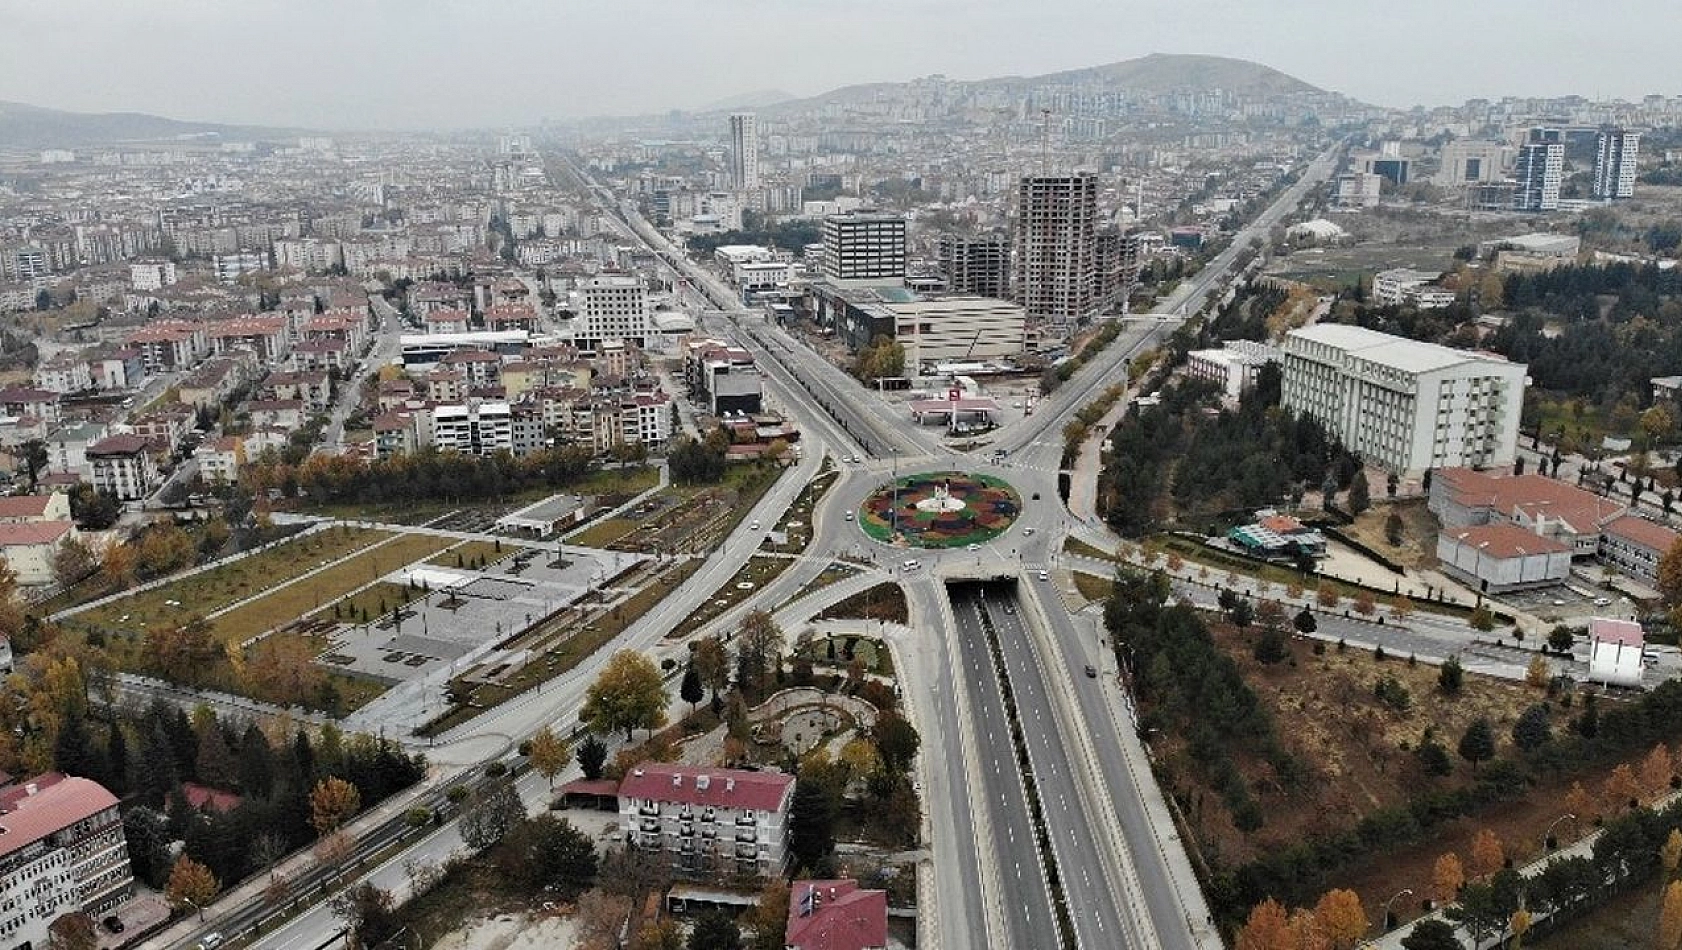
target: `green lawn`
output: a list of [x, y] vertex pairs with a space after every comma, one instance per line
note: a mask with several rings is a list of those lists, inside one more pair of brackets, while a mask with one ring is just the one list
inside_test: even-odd
[[447, 568], [470, 568], [482, 557], [486, 566], [492, 565], [499, 560], [523, 549], [510, 544], [501, 544], [495, 541], [474, 540], [463, 542], [428, 559], [425, 563]]
[[388, 543], [366, 551], [303, 582], [284, 587], [212, 620], [212, 630], [223, 641], [240, 641], [303, 616], [331, 603], [353, 590], [377, 580], [380, 576], [433, 554], [450, 544], [450, 539], [428, 535], [404, 535]]
[[190, 616], [208, 614], [300, 576], [328, 561], [334, 561], [392, 536], [384, 531], [337, 527], [290, 540], [266, 551], [142, 592], [136, 593], [75, 615], [75, 621], [115, 630], [140, 631], [148, 623], [177, 623]]
[[584, 547], [603, 548], [637, 529], [638, 522], [625, 518], [609, 518], [589, 525], [565, 539], [566, 543]]

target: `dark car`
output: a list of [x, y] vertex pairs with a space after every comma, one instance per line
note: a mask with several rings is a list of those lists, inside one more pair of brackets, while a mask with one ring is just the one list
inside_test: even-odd
[[1090, 678], [1096, 678], [1097, 674], [1097, 669], [1092, 665], [1089, 664], [1085, 666], [1085, 675]]
[[102, 925], [112, 934], [122, 933], [127, 927], [117, 915], [111, 915], [106, 917], [102, 921]]

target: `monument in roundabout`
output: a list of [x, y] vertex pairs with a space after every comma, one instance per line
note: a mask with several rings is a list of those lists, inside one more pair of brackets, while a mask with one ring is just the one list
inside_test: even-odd
[[876, 541], [910, 547], [948, 548], [989, 541], [1006, 531], [1022, 511], [1021, 498], [1007, 482], [990, 475], [950, 471], [902, 476], [872, 492], [862, 503], [857, 517], [863, 530]]

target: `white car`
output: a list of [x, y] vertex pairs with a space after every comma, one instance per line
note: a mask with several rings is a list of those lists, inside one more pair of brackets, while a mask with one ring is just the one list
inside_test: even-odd
[[1602, 597], [1594, 599], [1594, 604], [1599, 607], [1603, 607], [1610, 606], [1612, 602], [1610, 598]]
[[1040, 570], [1038, 573], [1038, 580], [1045, 581], [1049, 580], [1049, 575], [1048, 571], [1044, 570]]
[[223, 935], [218, 932], [212, 932], [202, 939], [197, 945], [198, 950], [215, 950], [225, 942]]
[[902, 562], [902, 569], [905, 571], [914, 571], [920, 567], [920, 562], [916, 560], [906, 560]]
[[971, 552], [978, 552], [980, 549], [980, 544], [972, 543], [967, 546], [967, 550]]
[[750, 530], [760, 530], [760, 524], [757, 520], [750, 523]]

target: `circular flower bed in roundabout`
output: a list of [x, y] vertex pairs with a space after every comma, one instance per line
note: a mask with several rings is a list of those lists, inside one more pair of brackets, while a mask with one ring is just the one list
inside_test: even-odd
[[867, 497], [859, 509], [858, 520], [865, 533], [880, 542], [928, 548], [948, 548], [989, 541], [1008, 529], [1022, 510], [1021, 498], [1007, 482], [989, 475], [953, 472], [907, 475], [881, 487]]

